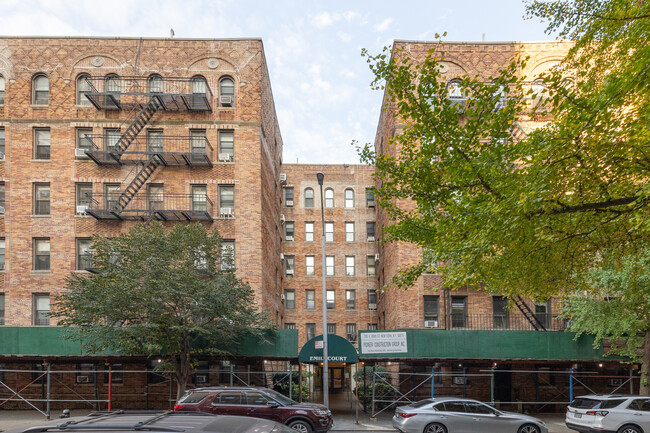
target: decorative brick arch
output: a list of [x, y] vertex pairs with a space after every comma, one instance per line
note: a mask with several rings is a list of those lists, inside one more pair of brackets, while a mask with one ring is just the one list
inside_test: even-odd
[[446, 64], [448, 68], [447, 72], [444, 72], [442, 75], [446, 81], [450, 81], [468, 75], [467, 71], [471, 69], [465, 64], [459, 60], [454, 58], [448, 58], [446, 57], [441, 60], [441, 63]]
[[[76, 79], [77, 75], [83, 72], [92, 75], [99, 75], [103, 76], [110, 72], [119, 72], [127, 66], [127, 61], [121, 61], [112, 55], [101, 52], [96, 52], [92, 54], [83, 54], [72, 60], [71, 64], [64, 77], [62, 78], [70, 80]], [[105, 60], [102, 66], [98, 67], [91, 64], [92, 59], [96, 57], [101, 57]]]

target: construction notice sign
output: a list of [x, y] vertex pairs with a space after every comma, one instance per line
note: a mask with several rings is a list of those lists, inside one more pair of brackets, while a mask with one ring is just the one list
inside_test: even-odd
[[407, 340], [407, 332], [362, 332], [360, 335], [360, 354], [376, 354], [399, 353], [408, 353]]

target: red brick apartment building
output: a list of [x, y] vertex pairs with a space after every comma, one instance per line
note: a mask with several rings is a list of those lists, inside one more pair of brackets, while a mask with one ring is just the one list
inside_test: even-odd
[[[70, 272], [86, 272], [91, 235], [117, 236], [137, 224], [158, 219], [166, 225], [196, 221], [219, 230], [228, 247], [234, 248], [237, 271], [253, 286], [258, 306], [269, 313], [278, 327], [298, 330], [280, 332], [287, 350], [263, 352], [228, 360], [206, 359], [200, 362], [194, 384], [233, 384], [233, 374], [224, 374], [223, 368], [249, 372], [250, 383], [266, 383], [267, 379], [250, 379], [250, 369], [266, 369], [264, 362], [298, 363], [298, 350], [323, 332], [321, 285], [321, 196], [315, 173], [324, 172], [328, 332], [345, 338], [357, 349], [357, 336], [377, 330], [404, 330], [410, 348], [403, 354], [358, 353], [365, 363], [391, 363], [393, 373], [438, 370], [442, 375], [436, 385], [448, 393], [489, 397], [485, 381], [456, 380], [454, 374], [480, 373], [497, 361], [513, 369], [566, 370], [580, 361], [594, 369], [602, 355], [555, 332], [537, 332], [533, 329], [563, 330], [554, 302], [535, 304], [526, 300], [527, 313], [504, 309], [504, 299], [470, 289], [451, 293], [440, 285], [439, 275], [425, 275], [408, 291], [385, 287], [399, 269], [417, 262], [419, 249], [401, 242], [380, 244], [381, 230], [389, 222], [371, 194], [373, 168], [362, 165], [282, 164], [283, 145], [261, 39], [196, 40], [129, 38], [36, 38], [0, 37], [0, 326], [0, 380], [32, 398], [44, 397], [45, 385], [37, 371], [48, 366], [77, 372], [54, 384], [57, 393], [74, 397], [70, 389], [99, 401], [106, 391], [108, 377], [91, 372], [108, 368], [137, 371], [150, 370], [153, 359], [88, 354], [62, 340], [48, 314], [51, 298], [61, 291]], [[445, 65], [449, 80], [463, 74], [490, 76], [519, 52], [531, 57], [523, 73], [533, 78], [562, 59], [567, 46], [548, 43], [447, 43]], [[137, 391], [113, 394], [115, 401], [130, 407], [146, 407], [163, 407], [171, 398], [171, 382], [154, 375], [118, 373], [111, 383]], [[389, 103], [381, 113], [375, 143], [377, 150], [403, 127]], [[504, 373], [499, 400], [530, 399], [540, 386], [514, 391], [515, 373]], [[414, 58], [424, 58], [432, 43], [397, 41], [394, 46], [407, 48]], [[334, 365], [341, 379], [340, 387], [352, 387], [348, 365]], [[525, 133], [539, 125], [530, 119], [519, 119]], [[31, 370], [29, 378], [14, 370]], [[556, 387], [541, 389], [550, 396]], [[10, 395], [2, 387], [0, 397]]]

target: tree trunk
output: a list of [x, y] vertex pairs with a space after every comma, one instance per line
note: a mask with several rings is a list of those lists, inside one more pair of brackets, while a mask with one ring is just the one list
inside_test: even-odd
[[642, 358], [641, 373], [641, 381], [639, 390], [639, 394], [645, 396], [650, 395], [650, 388], [648, 385], [648, 373], [650, 366], [650, 330], [647, 330], [645, 336], [643, 350]]
[[176, 370], [175, 375], [177, 382], [177, 389], [176, 402], [180, 399], [184, 393], [186, 389], [187, 382], [191, 371], [190, 358], [188, 354], [184, 353], [180, 353], [176, 359]]

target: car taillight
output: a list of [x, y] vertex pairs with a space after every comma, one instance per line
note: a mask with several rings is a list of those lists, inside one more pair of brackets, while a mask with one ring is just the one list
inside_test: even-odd
[[604, 416], [608, 415], [609, 412], [607, 411], [600, 410], [598, 411], [588, 411], [587, 410], [586, 415], [601, 416], [605, 417]]
[[398, 413], [399, 416], [404, 418], [408, 418], [416, 415], [416, 413], [406, 413], [400, 412], [402, 413]]
[[184, 406], [182, 405], [176, 404], [174, 407], [174, 411], [178, 411], [183, 410]]

